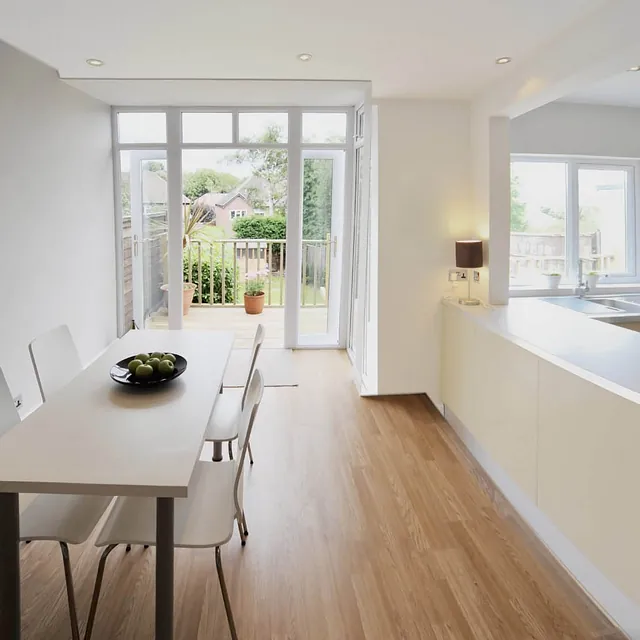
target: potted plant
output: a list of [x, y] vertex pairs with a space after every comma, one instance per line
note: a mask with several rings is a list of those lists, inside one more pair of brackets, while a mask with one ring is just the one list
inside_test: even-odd
[[547, 280], [547, 289], [558, 289], [562, 278], [562, 274], [558, 273], [546, 273], [545, 276]]
[[264, 306], [264, 300], [265, 296], [264, 291], [264, 272], [246, 273], [246, 284], [244, 296], [244, 307], [247, 314], [253, 315], [262, 313]]
[[586, 274], [586, 282], [590, 290], [594, 290], [597, 286], [599, 279], [599, 273], [595, 271], [592, 271]]
[[[192, 303], [196, 287], [194, 283], [183, 282], [183, 298], [182, 302], [183, 310], [183, 315], [187, 315], [190, 307]], [[164, 284], [160, 287], [162, 291], [168, 292], [169, 286], [168, 284]]]
[[[206, 239], [206, 235], [204, 231], [206, 227], [205, 221], [209, 212], [203, 207], [193, 207], [188, 204], [183, 207], [183, 236], [182, 240], [183, 250], [187, 248], [194, 240]], [[196, 288], [195, 284], [187, 282], [183, 282], [183, 315], [187, 315], [191, 306]], [[160, 232], [168, 233], [168, 226], [166, 221], [160, 221], [155, 223]], [[167, 252], [163, 258], [165, 277], [165, 281], [167, 278]], [[160, 287], [162, 291], [168, 292], [169, 284], [164, 284]]]

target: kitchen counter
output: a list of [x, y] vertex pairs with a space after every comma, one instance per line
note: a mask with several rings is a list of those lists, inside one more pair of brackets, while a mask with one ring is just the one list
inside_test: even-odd
[[640, 333], [631, 331], [540, 299], [511, 299], [509, 305], [493, 307], [465, 307], [452, 300], [446, 300], [446, 304], [471, 317], [491, 331], [497, 333], [542, 357], [558, 364], [580, 369], [585, 373], [597, 376], [601, 381], [591, 380], [600, 384], [612, 383], [623, 388], [616, 391], [629, 397], [628, 392], [633, 392], [633, 400], [640, 405]]

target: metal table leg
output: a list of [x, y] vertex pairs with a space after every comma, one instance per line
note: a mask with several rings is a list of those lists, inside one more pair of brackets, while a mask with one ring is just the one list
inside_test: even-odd
[[155, 636], [156, 640], [173, 640], [174, 577], [174, 498], [157, 498], [156, 529], [156, 583]]
[[212, 460], [218, 462], [223, 460], [222, 446], [222, 442], [214, 442], [213, 445], [213, 455]]
[[20, 640], [21, 634], [20, 579], [19, 546], [19, 496], [15, 493], [0, 493], [0, 638], [8, 640]]

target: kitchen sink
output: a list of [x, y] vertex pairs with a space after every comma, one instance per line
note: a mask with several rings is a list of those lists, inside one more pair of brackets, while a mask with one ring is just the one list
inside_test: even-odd
[[597, 298], [586, 298], [589, 302], [603, 306], [608, 309], [618, 311], [636, 313], [640, 313], [640, 305], [633, 302], [626, 301], [616, 298]]

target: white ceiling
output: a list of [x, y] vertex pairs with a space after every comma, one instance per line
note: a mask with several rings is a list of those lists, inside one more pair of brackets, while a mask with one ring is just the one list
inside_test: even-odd
[[630, 72], [626, 71], [565, 97], [560, 101], [567, 102], [593, 104], [621, 106], [640, 108], [640, 72]]
[[[1, 0], [0, 5], [0, 38], [54, 67], [63, 78], [165, 78], [169, 79], [222, 78], [372, 80], [374, 97], [419, 96], [468, 98], [498, 79], [550, 39], [607, 0], [332, 0], [309, 3], [296, 0], [180, 0], [114, 0], [98, 3], [81, 0]], [[85, 59], [91, 57], [103, 59], [106, 66], [96, 69], [86, 66]], [[494, 58], [506, 55], [513, 57], [513, 65], [495, 66]], [[312, 62], [302, 64], [295, 56], [302, 51], [314, 54]]]

